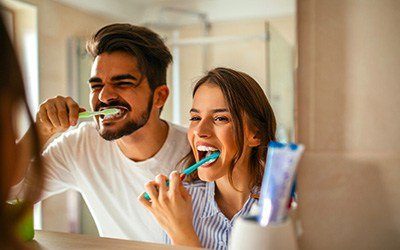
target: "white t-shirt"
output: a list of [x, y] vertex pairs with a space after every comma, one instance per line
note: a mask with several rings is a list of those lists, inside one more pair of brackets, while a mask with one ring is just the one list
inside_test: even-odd
[[190, 150], [186, 135], [186, 129], [169, 123], [168, 136], [165, 143], [155, 156], [144, 161], [138, 162], [133, 161], [125, 156], [114, 141], [107, 141], [100, 137], [93, 122], [81, 124], [78, 128], [63, 134], [52, 142], [43, 153], [45, 163], [46, 177], [43, 198], [70, 189], [75, 189], [81, 193], [88, 206], [99, 231], [100, 236], [106, 237], [155, 242], [162, 242], [162, 230], [151, 214], [137, 200], [138, 195], [144, 191], [144, 184], [153, 179], [156, 175], [161, 173], [167, 175], [176, 168], [177, 164]]

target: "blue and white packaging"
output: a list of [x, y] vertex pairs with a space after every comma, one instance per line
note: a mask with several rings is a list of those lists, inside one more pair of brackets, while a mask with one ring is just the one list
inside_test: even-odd
[[288, 212], [288, 204], [297, 166], [301, 156], [304, 150], [304, 146], [300, 144], [288, 143], [270, 142], [268, 146], [268, 151], [265, 170], [261, 190], [259, 204], [259, 209], [258, 221], [260, 225], [265, 226], [272, 224], [282, 223], [286, 220]]

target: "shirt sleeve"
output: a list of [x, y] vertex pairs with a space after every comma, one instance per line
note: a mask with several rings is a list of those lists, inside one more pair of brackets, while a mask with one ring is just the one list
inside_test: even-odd
[[[42, 154], [44, 173], [44, 184], [40, 201], [48, 197], [65, 191], [69, 189], [73, 189], [77, 190], [77, 183], [74, 175], [76, 163], [74, 156], [80, 150], [77, 146], [77, 141], [76, 136], [65, 133], [58, 137], [48, 145]], [[19, 199], [23, 198], [25, 191], [28, 187], [29, 180], [33, 175], [32, 171], [33, 166], [30, 166], [24, 180], [18, 184], [12, 187], [9, 198], [12, 199], [19, 198]]]
[[77, 140], [75, 135], [66, 134], [59, 137], [52, 142], [46, 149], [43, 153], [43, 162], [45, 170], [45, 180], [43, 194], [43, 199], [55, 194], [63, 192], [69, 189], [77, 189], [77, 183], [74, 175], [76, 166], [76, 162], [77, 152], [80, 150], [78, 146]]

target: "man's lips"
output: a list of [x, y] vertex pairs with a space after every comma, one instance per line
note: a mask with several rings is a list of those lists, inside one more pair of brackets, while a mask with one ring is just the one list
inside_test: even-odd
[[129, 110], [126, 107], [122, 106], [112, 106], [108, 107], [102, 107], [98, 110], [110, 109], [108, 108], [115, 108], [119, 109], [119, 112], [117, 114], [109, 115], [104, 115], [100, 116], [100, 118], [103, 123], [112, 122], [125, 118], [125, 117]]

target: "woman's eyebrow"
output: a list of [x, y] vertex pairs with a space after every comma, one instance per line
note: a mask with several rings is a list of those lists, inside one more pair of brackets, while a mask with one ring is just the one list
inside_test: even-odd
[[[229, 112], [229, 110], [225, 108], [216, 108], [218, 109], [214, 109], [213, 108], [212, 113], [214, 113]], [[190, 109], [190, 113], [200, 113], [200, 111], [198, 109], [192, 108]]]
[[229, 111], [229, 110], [225, 108], [220, 108], [216, 109], [213, 109], [213, 113], [230, 112]]

